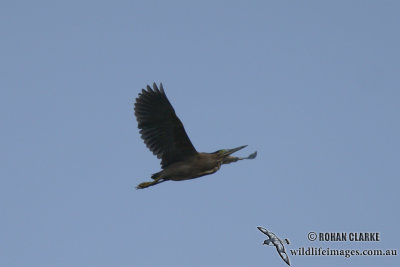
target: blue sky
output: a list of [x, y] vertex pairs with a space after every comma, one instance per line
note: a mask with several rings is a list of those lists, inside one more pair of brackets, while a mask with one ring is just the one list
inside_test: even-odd
[[[0, 157], [0, 266], [286, 266], [273, 248], [260, 245], [266, 237], [255, 227], [262, 226], [292, 242], [285, 249], [317, 247], [336, 249], [399, 249], [399, 160], [400, 72], [399, 3], [394, 1], [79, 1], [4, 1], [0, 5], [0, 87], [1, 152]], [[142, 88], [153, 82], [163, 82], [165, 91], [198, 151], [212, 152], [218, 149], [250, 145], [236, 154], [244, 157], [257, 149], [258, 158], [224, 166], [216, 174], [185, 182], [167, 182], [145, 190], [134, 190], [135, 186], [160, 170], [159, 161], [148, 151], [139, 135], [133, 109], [134, 100]], [[399, 256], [317, 257], [288, 255], [293, 266], [399, 266]], [[380, 232], [381, 242], [309, 242], [306, 236], [310, 232]]]

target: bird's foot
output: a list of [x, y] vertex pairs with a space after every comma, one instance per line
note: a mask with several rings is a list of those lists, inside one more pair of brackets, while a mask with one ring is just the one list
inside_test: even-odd
[[152, 182], [145, 182], [141, 183], [135, 187], [137, 188], [135, 189], [143, 189], [153, 185], [156, 184], [154, 181]]
[[255, 159], [257, 155], [257, 151], [255, 151], [255, 152], [246, 157], [237, 158], [240, 160], [249, 159]]
[[255, 151], [255, 152], [249, 155], [246, 159], [252, 159], [256, 158], [257, 154], [257, 151]]
[[167, 180], [161, 178], [157, 178], [153, 181], [149, 182], [145, 182], [141, 183], [138, 185], [137, 185], [136, 189], [142, 189], [158, 184], [163, 182]]

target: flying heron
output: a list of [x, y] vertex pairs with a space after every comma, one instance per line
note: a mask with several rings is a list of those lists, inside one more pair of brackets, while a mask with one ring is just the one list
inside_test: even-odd
[[231, 149], [224, 149], [218, 150], [212, 153], [201, 153], [196, 151], [185, 131], [183, 124], [177, 116], [164, 91], [162, 83], [159, 87], [153, 82], [153, 89], [147, 84], [147, 90], [143, 89], [136, 100], [134, 106], [134, 110], [141, 136], [149, 150], [161, 160], [162, 171], [153, 174], [151, 177], [154, 181], [140, 183], [136, 189], [141, 189], [161, 183], [168, 180], [178, 181], [191, 179], [214, 173], [219, 170], [222, 164], [227, 164], [245, 159], [254, 159], [258, 153], [256, 151], [247, 157], [233, 157], [231, 154], [245, 147], [241, 146]]

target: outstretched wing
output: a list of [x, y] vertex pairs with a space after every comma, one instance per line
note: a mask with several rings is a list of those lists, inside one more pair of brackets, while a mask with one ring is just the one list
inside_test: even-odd
[[161, 83], [159, 89], [155, 83], [153, 83], [153, 89], [148, 84], [147, 90], [143, 89], [136, 101], [134, 105], [134, 110], [141, 136], [144, 142], [151, 152], [159, 158], [162, 159], [161, 163], [162, 169], [173, 163], [184, 160], [187, 157], [196, 154], [197, 152], [187, 135], [180, 119], [177, 117], [173, 108], [165, 94]]
[[262, 227], [257, 227], [259, 230], [270, 238], [276, 238], [276, 235], [271, 232], [270, 232], [266, 229]]
[[277, 248], [279, 247], [276, 247], [278, 252], [278, 253], [283, 260], [290, 266], [290, 261], [288, 256], [284, 248], [283, 247], [283, 251], [281, 251]]

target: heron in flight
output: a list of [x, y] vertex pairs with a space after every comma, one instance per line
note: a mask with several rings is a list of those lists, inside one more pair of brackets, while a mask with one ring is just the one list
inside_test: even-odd
[[221, 165], [230, 163], [245, 159], [254, 159], [258, 153], [256, 151], [247, 157], [233, 157], [231, 154], [247, 146], [241, 146], [231, 149], [223, 149], [210, 153], [197, 152], [186, 133], [183, 124], [177, 116], [164, 91], [162, 83], [158, 88], [154, 82], [152, 89], [148, 84], [146, 90], [143, 88], [134, 105], [134, 110], [141, 136], [149, 150], [161, 160], [161, 165], [162, 171], [155, 173], [151, 176], [152, 181], [140, 183], [136, 189], [143, 189], [169, 180], [178, 181], [191, 179], [214, 173], [220, 169]]

